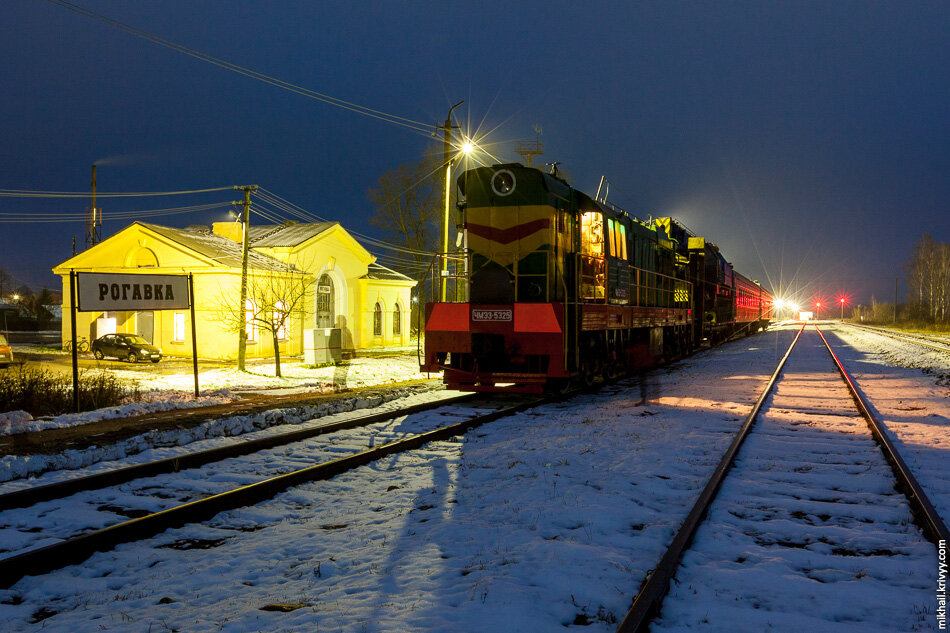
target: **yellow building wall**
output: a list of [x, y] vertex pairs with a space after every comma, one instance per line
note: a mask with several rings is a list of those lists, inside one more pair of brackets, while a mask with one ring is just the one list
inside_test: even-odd
[[[238, 334], [228, 330], [218, 315], [221, 297], [240, 297], [240, 272], [195, 272], [195, 293], [196, 333], [198, 342], [197, 353], [201, 359], [236, 359], [238, 348]], [[153, 311], [153, 344], [162, 349], [164, 355], [190, 357], [192, 353], [191, 316], [189, 309]], [[289, 318], [287, 339], [278, 343], [281, 356], [303, 354], [303, 315], [295, 314]], [[246, 358], [273, 358], [273, 341], [270, 331], [256, 329], [256, 340], [248, 341]], [[92, 312], [77, 312], [77, 333], [91, 342], [97, 338], [97, 319], [106, 316], [102, 311]], [[63, 275], [63, 299], [64, 313], [62, 333], [63, 343], [71, 339], [71, 321], [68, 313], [73, 303], [69, 292], [69, 274]], [[116, 318], [116, 332], [136, 334], [136, 312], [120, 311], [108, 314]], [[177, 341], [175, 335], [175, 312], [184, 314], [184, 340]], [[151, 270], [157, 273], [175, 274], [159, 268]], [[93, 272], [120, 272], [99, 270]]]
[[[63, 342], [71, 339], [69, 271], [111, 273], [193, 274], [195, 282], [197, 349], [198, 357], [208, 359], [236, 359], [238, 347], [238, 334], [227, 330], [219, 315], [221, 301], [236, 301], [240, 294], [241, 271], [221, 264], [134, 223], [92, 248], [71, 258], [53, 270], [63, 280]], [[374, 258], [340, 226], [327, 230], [295, 248], [253, 249], [292, 264], [318, 277], [323, 272], [331, 272], [336, 284], [344, 286], [336, 303], [337, 325], [344, 330], [344, 347], [350, 349], [409, 344], [411, 281], [362, 279]], [[153, 342], [168, 356], [190, 356], [192, 352], [191, 319], [189, 310], [153, 311]], [[287, 339], [279, 344], [281, 356], [303, 354], [303, 330], [315, 327], [315, 295], [312, 287], [299, 311], [290, 317]], [[269, 332], [257, 330], [255, 340], [247, 342], [247, 358], [273, 358], [273, 341]], [[103, 312], [77, 312], [77, 332], [91, 343], [97, 336], [96, 323]], [[136, 333], [136, 312], [114, 312], [117, 333]], [[377, 301], [383, 306], [383, 334], [377, 337], [373, 331], [373, 312]], [[184, 312], [184, 340], [175, 341], [175, 312]], [[393, 335], [393, 307], [400, 306], [401, 334]]]
[[[218, 314], [220, 303], [240, 296], [240, 271], [206, 259], [137, 225], [132, 225], [94, 247], [72, 258], [53, 270], [62, 277], [64, 311], [62, 337], [64, 343], [71, 338], [70, 309], [72, 305], [69, 276], [70, 268], [79, 272], [161, 274], [194, 274], [196, 329], [199, 357], [210, 359], [232, 359], [237, 357], [238, 333], [228, 331]], [[153, 311], [153, 343], [170, 356], [190, 356], [192, 352], [191, 321], [190, 310]], [[302, 319], [300, 315], [291, 315], [287, 339], [278, 345], [282, 355], [302, 354]], [[247, 345], [247, 358], [268, 358], [273, 356], [273, 342], [270, 332], [257, 330], [256, 339]], [[101, 312], [77, 312], [77, 333], [91, 342], [97, 338], [97, 320], [105, 315]], [[136, 333], [136, 312], [110, 312], [116, 319], [116, 332]], [[174, 334], [175, 312], [183, 312], [185, 320], [184, 340], [176, 342]]]
[[[294, 248], [259, 248], [255, 250], [286, 262], [311, 273], [317, 278], [324, 272], [334, 271], [344, 279], [346, 312], [337, 307], [338, 316], [336, 325], [343, 330], [343, 347], [355, 349], [408, 344], [410, 293], [416, 282], [410, 280], [400, 281], [361, 279], [367, 273], [368, 265], [376, 259], [369, 253], [341, 227], [337, 226]], [[383, 336], [375, 336], [373, 332], [373, 311], [377, 300], [382, 300], [384, 309]], [[393, 307], [399, 302], [403, 319], [401, 332], [397, 337], [392, 334]], [[309, 304], [309, 323], [313, 323], [313, 300]], [[315, 326], [304, 324], [305, 328]]]
[[[359, 279], [358, 303], [361, 307], [360, 322], [360, 336], [365, 348], [389, 346], [401, 346], [408, 345], [410, 340], [410, 332], [411, 286], [407, 286], [405, 282], [383, 280]], [[382, 308], [382, 329], [379, 335], [375, 333], [375, 308], [378, 303]], [[400, 315], [400, 332], [394, 335], [394, 311], [398, 307]]]

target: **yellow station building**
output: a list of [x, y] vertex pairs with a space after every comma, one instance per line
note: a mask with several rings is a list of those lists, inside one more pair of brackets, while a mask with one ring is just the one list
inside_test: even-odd
[[[276, 288], [291, 288], [284, 284], [303, 283], [306, 288], [299, 310], [292, 310], [286, 327], [278, 333], [281, 355], [301, 355], [313, 328], [340, 328], [344, 350], [408, 344], [413, 280], [376, 263], [375, 258], [337, 222], [323, 222], [249, 227], [248, 285], [270, 285]], [[71, 339], [70, 309], [73, 301], [70, 291], [70, 271], [101, 273], [194, 274], [197, 351], [199, 358], [237, 359], [238, 337], [226, 316], [240, 301], [243, 225], [237, 222], [222, 222], [183, 229], [136, 222], [56, 267], [52, 271], [63, 278], [63, 342]], [[190, 356], [192, 348], [190, 312], [185, 310], [77, 313], [77, 334], [91, 341], [109, 332], [138, 333], [162, 349], [165, 355]], [[273, 334], [252, 325], [247, 328], [247, 358], [273, 357]], [[249, 316], [259, 309], [250, 298], [246, 307]]]

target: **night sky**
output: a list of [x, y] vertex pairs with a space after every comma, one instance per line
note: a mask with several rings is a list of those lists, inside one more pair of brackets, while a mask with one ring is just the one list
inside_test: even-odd
[[[515, 161], [514, 141], [533, 138], [539, 125], [546, 150], [540, 161], [560, 161], [575, 186], [592, 194], [602, 174], [610, 180], [610, 200], [640, 217], [673, 215], [715, 243], [741, 273], [801, 302], [847, 294], [853, 302], [893, 301], [894, 281], [922, 232], [950, 242], [950, 2], [496, 2], [140, 1], [81, 0], [81, 6], [210, 55], [342, 99], [434, 126], [441, 124], [451, 104], [464, 100], [455, 117], [468, 130], [480, 130], [494, 155]], [[0, 5], [3, 96], [0, 100], [0, 189], [87, 191], [94, 161], [101, 192], [186, 190], [254, 183], [353, 231], [374, 235], [366, 192], [387, 169], [418, 159], [436, 142], [424, 134], [293, 94], [178, 53], [42, 0], [7, 0]], [[50, 268], [70, 257], [73, 235], [83, 244], [83, 221], [79, 219], [49, 223], [0, 223], [0, 265], [25, 283], [60, 287]], [[99, 200], [106, 213], [236, 201], [236, 191], [184, 197]], [[1, 197], [0, 213], [81, 213], [89, 199], [39, 200]], [[225, 209], [143, 220], [178, 227], [227, 219]], [[112, 235], [131, 220], [106, 220], [102, 236]]]

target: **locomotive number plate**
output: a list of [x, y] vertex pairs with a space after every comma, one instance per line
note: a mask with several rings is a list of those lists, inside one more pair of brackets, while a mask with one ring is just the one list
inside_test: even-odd
[[512, 309], [498, 309], [494, 310], [486, 309], [472, 309], [472, 320], [475, 321], [503, 322], [508, 321], [512, 321]]

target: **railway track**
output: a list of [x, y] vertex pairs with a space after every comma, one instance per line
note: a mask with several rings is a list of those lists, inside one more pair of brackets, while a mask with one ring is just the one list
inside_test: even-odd
[[409, 406], [399, 409], [358, 416], [339, 421], [313, 425], [287, 432], [266, 435], [252, 439], [238, 437], [226, 445], [102, 471], [40, 485], [32, 485], [16, 490], [0, 493], [0, 511], [28, 506], [78, 493], [117, 485], [141, 478], [176, 472], [231, 458], [253, 453], [343, 430], [361, 427], [451, 404], [458, 404], [472, 400], [475, 394], [463, 394]]
[[[479, 394], [463, 394], [438, 401], [415, 405], [396, 411], [391, 410], [248, 440], [241, 438], [222, 446], [23, 488], [0, 494], [0, 537], [11, 530], [31, 537], [0, 539], [13, 544], [0, 551], [0, 588], [8, 587], [23, 576], [44, 573], [83, 560], [93, 553], [110, 549], [119, 543], [146, 538], [165, 529], [208, 518], [224, 510], [258, 502], [299, 483], [327, 478], [393, 453], [412, 449], [424, 443], [452, 436], [489, 421], [547, 402], [551, 398], [538, 398], [503, 406], [499, 411], [472, 417], [466, 421], [390, 442], [379, 448], [363, 451], [355, 455], [284, 473], [269, 473], [270, 477], [230, 489], [177, 490], [174, 482], [162, 477], [196, 469], [306, 441], [318, 437], [367, 426], [453, 404], [467, 403], [475, 409]], [[87, 496], [93, 515], [103, 520], [92, 524], [73, 521], [66, 510], [49, 507], [73, 495], [81, 495], [92, 491], [101, 491], [95, 497]], [[50, 512], [63, 514], [63, 521], [55, 521], [60, 532], [53, 534], [30, 525], [30, 517], [36, 513], [46, 517]], [[212, 472], [212, 478], [242, 479], [241, 474]], [[128, 519], [105, 524], [108, 516]], [[121, 490], [103, 494], [102, 490], [121, 486]], [[507, 398], [495, 396], [493, 403], [506, 402]], [[86, 517], [91, 513], [83, 510], [78, 516]], [[579, 392], [572, 391], [561, 396], [569, 396]]]
[[[426, 443], [458, 435], [481, 424], [548, 402], [552, 399], [523, 397], [511, 403], [511, 397], [493, 397], [489, 405], [485, 396], [466, 394], [438, 401], [277, 434], [250, 440], [239, 439], [225, 446], [119, 468], [0, 494], [0, 535], [17, 532], [17, 538], [2, 538], [8, 550], [0, 553], [0, 588], [7, 588], [24, 576], [41, 574], [82, 561], [97, 551], [106, 551], [123, 542], [144, 539], [166, 529], [208, 519], [222, 511], [263, 501], [283, 490], [305, 482], [326, 479], [394, 453], [410, 450]], [[236, 468], [235, 459], [265, 453], [343, 431], [382, 423], [404, 416], [464, 403], [470, 409], [494, 405], [497, 410], [468, 417], [463, 421], [392, 440], [379, 447], [357, 452], [351, 447], [343, 449], [355, 454], [336, 459], [327, 454], [318, 465], [307, 465], [289, 472], [274, 472], [258, 460], [246, 460], [247, 464]], [[31, 524], [31, 516], [43, 516], [46, 524], [56, 524], [57, 530], [38, 529]], [[227, 490], [218, 485], [197, 485], [196, 479], [242, 483]], [[86, 508], [76, 512], [74, 496], [83, 497]], [[367, 443], [366, 437], [356, 441]]]
[[[302, 629], [347, 621], [355, 627], [379, 617], [356, 614], [351, 606], [378, 600], [373, 613], [387, 612], [393, 630], [404, 630], [412, 622], [432, 631], [418, 615], [428, 609], [441, 622], [448, 606], [455, 622], [489, 609], [525, 613], [514, 594], [542, 592], [554, 600], [538, 608], [554, 626], [622, 616], [625, 586], [646, 572], [691, 504], [704, 475], [715, 466], [712, 455], [725, 449], [795, 331], [752, 341], [741, 349], [722, 348], [709, 358], [653, 373], [648, 405], [635, 405], [643, 392], [634, 380], [603, 386], [599, 394], [548, 405], [499, 423], [499, 430], [480, 430], [376, 463], [325, 482], [295, 487], [274, 499], [227, 512], [123, 546], [57, 572], [25, 578], [0, 594], [0, 612], [29, 631], [34, 621], [63, 632], [92, 620], [105, 625], [134, 620], [143, 626], [195, 629], [197, 622], [241, 622], [241, 630], [277, 630], [289, 626], [291, 616], [265, 616], [258, 609], [305, 607], [296, 613]], [[605, 589], [617, 588], [618, 605], [600, 607], [601, 593], [588, 583], [606, 573]], [[615, 567], [617, 538], [633, 549], [630, 563]], [[578, 563], [568, 582], [555, 580], [572, 565]], [[519, 576], [531, 583], [518, 587]], [[534, 630], [553, 630], [546, 623]]]
[[939, 352], [950, 353], [950, 344], [947, 340], [918, 334], [914, 334], [903, 332], [898, 332], [885, 328], [876, 327], [847, 323], [846, 326], [852, 328], [862, 331], [874, 333], [889, 338], [897, 340], [907, 341], [928, 349]]
[[[747, 616], [753, 628], [769, 628], [758, 601], [738, 615], [732, 606], [769, 590], [759, 567], [786, 564], [785, 573], [772, 579], [777, 587], [797, 581], [825, 583], [842, 580], [840, 567], [873, 567], [872, 574], [886, 574], [878, 569], [891, 565], [908, 583], [931, 571], [921, 559], [930, 551], [923, 537], [933, 542], [950, 538], [947, 529], [879, 421], [818, 328], [808, 333], [804, 325], [783, 357], [767, 385], [687, 517], [621, 623], [617, 632], [628, 633], [650, 630], [651, 623], [679, 628], [694, 626], [726, 627]], [[756, 586], [737, 589], [729, 583], [741, 582], [737, 573], [755, 552], [768, 551], [768, 565], [761, 559], [747, 562]], [[821, 615], [793, 613], [786, 617], [802, 619], [804, 628], [821, 629]], [[922, 534], [906, 528], [907, 504]], [[805, 336], [810, 338], [803, 351], [792, 354]], [[723, 605], [709, 620], [709, 604]], [[869, 570], [859, 568], [854, 575], [860, 580]], [[886, 482], [896, 480], [899, 496]], [[673, 594], [667, 606], [662, 603], [670, 590]], [[829, 553], [835, 559], [815, 562]], [[794, 371], [785, 370], [791, 357]], [[760, 602], [771, 605], [768, 594]], [[887, 563], [867, 562], [875, 557]]]
[[[415, 449], [429, 442], [446, 439], [496, 419], [522, 411], [549, 400], [544, 398], [475, 398], [472, 393], [454, 399], [382, 413], [262, 439], [235, 443], [229, 446], [11, 493], [0, 499], [5, 509], [0, 519], [7, 532], [4, 542], [19, 541], [19, 547], [0, 559], [0, 588], [8, 588], [23, 576], [43, 574], [84, 560], [96, 552], [109, 550], [121, 543], [144, 539], [170, 528], [205, 520], [225, 510], [256, 504], [301, 483], [326, 479], [393, 454]], [[413, 426], [400, 421], [398, 429], [383, 429], [377, 434], [348, 438], [314, 447], [306, 442], [318, 436], [332, 437], [331, 433], [397, 420], [415, 414], [424, 419]], [[277, 447], [286, 452], [296, 445], [294, 459], [301, 467], [285, 472], [272, 472], [271, 455]], [[53, 520], [65, 534], [52, 535], [29, 525], [30, 518], [55, 512], [62, 514], [62, 521]], [[66, 503], [66, 495], [80, 495], [96, 491], [81, 503]], [[251, 455], [258, 459], [249, 460], [236, 474], [236, 461]], [[127, 518], [104, 526], [112, 516]], [[103, 494], [104, 487], [119, 486], [110, 494]], [[9, 537], [12, 527], [20, 535], [19, 540]], [[449, 425], [438, 424], [447, 417], [454, 419]], [[207, 472], [210, 465], [220, 465], [219, 469]], [[183, 479], [186, 468], [193, 472]], [[235, 480], [242, 485], [228, 487]], [[467, 404], [461, 411], [459, 400]], [[89, 522], [90, 514], [98, 518]]]

